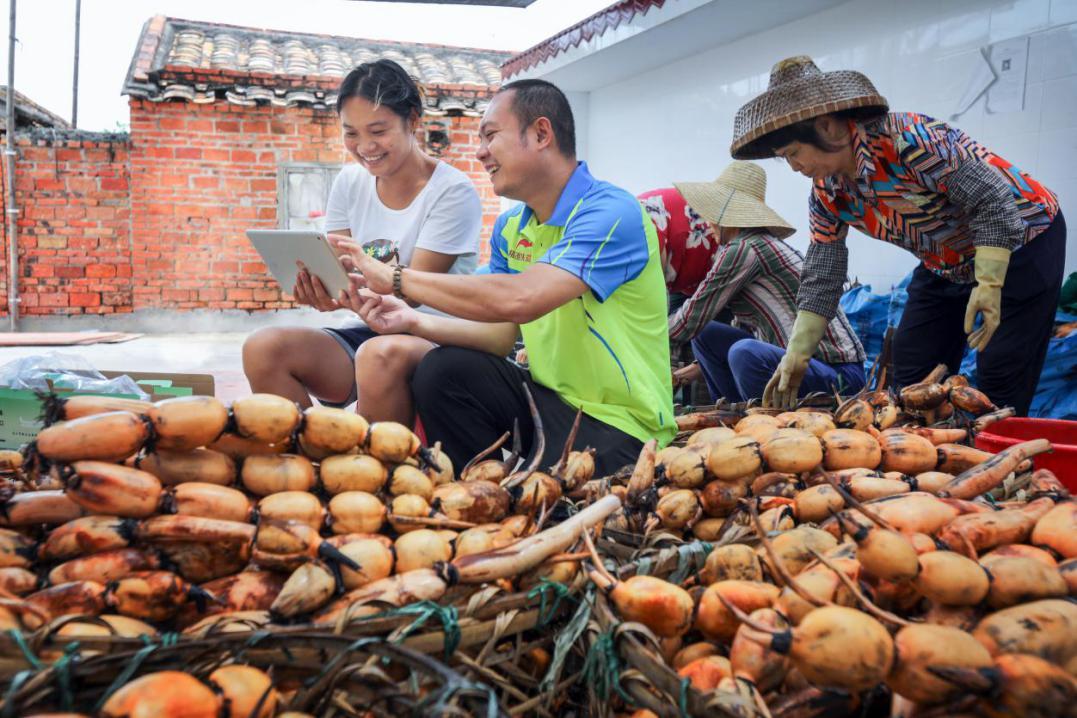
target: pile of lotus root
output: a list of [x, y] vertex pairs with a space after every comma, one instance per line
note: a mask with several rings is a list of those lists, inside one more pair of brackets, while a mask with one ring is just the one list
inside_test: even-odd
[[[226, 406], [213, 397], [182, 397], [153, 403], [95, 396], [48, 397], [47, 425], [23, 452], [0, 452], [0, 630], [32, 631], [59, 625], [54, 635], [72, 640], [86, 636], [157, 636], [169, 630], [196, 637], [213, 632], [302, 624], [336, 630], [390, 608], [425, 600], [438, 602], [451, 588], [495, 584], [508, 591], [525, 591], [544, 580], [569, 583], [579, 570], [580, 560], [562, 556], [587, 527], [598, 525], [621, 505], [615, 496], [599, 500], [556, 523], [550, 511], [563, 493], [587, 482], [594, 471], [592, 452], [566, 452], [548, 474], [537, 470], [537, 459], [517, 472], [518, 450], [505, 460], [479, 458], [457, 473], [439, 449], [423, 447], [410, 428], [391, 422], [369, 424], [363, 417], [338, 409], [315, 407], [302, 411], [285, 398], [258, 393]], [[226, 705], [231, 715], [273, 716], [286, 696], [256, 667], [224, 666], [204, 682], [180, 672], [145, 675], [114, 692], [100, 711], [103, 716], [215, 716]], [[541, 419], [534, 415], [541, 445]]]
[[[1002, 416], [980, 393], [957, 380], [929, 380], [901, 391], [898, 403], [886, 391], [855, 397], [834, 411], [758, 412], [739, 418], [719, 411], [682, 417], [684, 444], [655, 451], [654, 443], [645, 446], [633, 471], [585, 486], [596, 496], [607, 491], [624, 498], [624, 507], [604, 522], [607, 529], [646, 535], [657, 531], [714, 543], [703, 569], [682, 586], [648, 574], [617, 580], [593, 553], [591, 577], [623, 621], [643, 624], [658, 638], [666, 663], [703, 694], [730, 697], [726, 713], [763, 716], [1074, 716], [1077, 712], [1077, 503], [1050, 470], [1031, 471], [1032, 458], [1052, 449], [1045, 439], [1026, 441], [994, 455], [962, 444], [969, 429], [922, 424], [950, 404], [974, 431], [976, 414]], [[698, 426], [726, 421], [731, 426]]]

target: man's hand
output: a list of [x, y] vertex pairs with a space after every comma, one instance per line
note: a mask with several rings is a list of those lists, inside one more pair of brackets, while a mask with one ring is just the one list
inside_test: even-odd
[[417, 312], [405, 302], [392, 296], [380, 295], [362, 287], [362, 278], [356, 275], [349, 275], [351, 282], [348, 292], [342, 292], [340, 299], [341, 304], [355, 311], [372, 330], [380, 334], [412, 333], [419, 317]]
[[311, 275], [303, 263], [297, 263], [299, 269], [294, 290], [294, 299], [297, 303], [310, 306], [320, 311], [327, 312], [342, 308], [339, 304], [330, 297], [324, 285], [318, 277]]
[[367, 255], [360, 246], [349, 238], [341, 235], [329, 235], [328, 239], [337, 252], [343, 266], [350, 272], [360, 275], [361, 285], [380, 295], [391, 295], [393, 290], [392, 283], [393, 270], [392, 266], [381, 262]]
[[703, 376], [700, 366], [698, 362], [693, 362], [672, 372], [672, 380], [674, 388], [700, 380]]

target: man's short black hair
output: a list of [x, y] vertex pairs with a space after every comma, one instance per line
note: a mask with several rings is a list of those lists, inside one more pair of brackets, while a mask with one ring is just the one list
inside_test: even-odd
[[569, 158], [576, 158], [576, 145], [574, 121], [572, 110], [565, 94], [556, 86], [548, 81], [537, 79], [524, 79], [511, 82], [501, 87], [498, 94], [513, 90], [512, 108], [523, 131], [540, 117], [545, 117], [550, 121], [560, 153]]

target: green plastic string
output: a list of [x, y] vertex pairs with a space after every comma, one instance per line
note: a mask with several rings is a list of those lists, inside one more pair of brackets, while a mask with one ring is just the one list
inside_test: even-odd
[[[244, 658], [247, 648], [252, 648], [265, 639], [270, 637], [274, 634], [266, 630], [261, 630], [254, 633], [247, 641], [243, 649], [237, 654], [237, 658]], [[285, 642], [282, 642], [279, 647], [284, 654], [289, 663], [294, 662], [294, 656]]]
[[620, 663], [612, 633], [604, 632], [597, 635], [589, 650], [583, 668], [583, 678], [601, 700], [605, 701], [609, 699], [614, 692], [625, 700], [631, 702], [632, 698], [622, 689], [620, 682]]
[[680, 686], [678, 702], [678, 707], [682, 718], [691, 718], [691, 715], [688, 710], [688, 693], [690, 686], [690, 678], [683, 678], [680, 683]]
[[442, 625], [444, 634], [444, 650], [446, 661], [452, 656], [460, 642], [461, 636], [457, 609], [453, 606], [442, 606], [433, 601], [426, 600], [390, 610], [377, 615], [379, 617], [385, 617], [405, 615], [413, 615], [417, 617], [409, 624], [400, 630], [398, 641], [401, 641], [427, 622], [432, 617], [436, 617]]
[[653, 563], [651, 558], [647, 557], [642, 557], [637, 562], [637, 568], [636, 575], [650, 575]]
[[148, 641], [147, 637], [143, 636], [143, 641], [147, 644], [137, 652], [109, 685], [93, 709], [93, 714], [99, 712], [111, 695], [129, 681], [134, 675], [148, 656], [159, 647], [156, 643]]
[[592, 610], [595, 590], [594, 584], [589, 583], [574, 615], [557, 635], [554, 642], [553, 656], [548, 670], [540, 686], [540, 690], [545, 693], [552, 691], [559, 679], [563, 665], [570, 651], [585, 629], [590, 619]]
[[272, 635], [269, 631], [263, 630], [255, 632], [247, 641], [245, 645], [249, 648], [252, 648], [265, 639]]
[[36, 656], [26, 642], [21, 632], [16, 629], [8, 629], [7, 632], [20, 650], [28, 663], [34, 670], [41, 670], [44, 666]]
[[[337, 665], [348, 658], [351, 653], [367, 645], [383, 641], [380, 637], [365, 637], [356, 640], [340, 651], [335, 654], [333, 658], [326, 663], [318, 674], [306, 679], [303, 683], [304, 686], [309, 687], [314, 685], [320, 681], [326, 674], [336, 669]], [[260, 632], [266, 634], [258, 638], [259, 641], [270, 633], [266, 632]]]
[[26, 682], [33, 674], [34, 670], [24, 670], [15, 675], [4, 697], [2, 714], [3, 718], [16, 718], [16, 712], [15, 697], [22, 684]]
[[[447, 682], [435, 691], [430, 693], [417, 704], [413, 714], [422, 715], [441, 715], [448, 712], [447, 707], [448, 702], [453, 699], [458, 692], [465, 690], [484, 693], [487, 706], [486, 718], [496, 718], [499, 714], [499, 705], [496, 694], [490, 686], [462, 679]], [[420, 710], [432, 704], [430, 711]]]
[[668, 581], [676, 585], [680, 585], [687, 579], [690, 574], [696, 572], [705, 564], [706, 558], [713, 549], [712, 544], [700, 540], [680, 546], [677, 550], [678, 562], [676, 570], [671, 574]]
[[[533, 601], [536, 597], [540, 600], [538, 626], [542, 626], [546, 624], [556, 616], [560, 607], [562, 600], [569, 596], [569, 588], [563, 584], [543, 577], [538, 584], [531, 589], [527, 595], [528, 600]], [[554, 597], [551, 605], [547, 606], [547, 592], [552, 592]]]
[[64, 647], [64, 654], [53, 666], [56, 676], [60, 694], [61, 709], [65, 711], [73, 711], [74, 699], [71, 684], [71, 664], [78, 660], [79, 642], [73, 642]]

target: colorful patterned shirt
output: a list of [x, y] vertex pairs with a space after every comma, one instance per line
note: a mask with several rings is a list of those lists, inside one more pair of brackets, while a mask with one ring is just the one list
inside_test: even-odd
[[631, 193], [592, 177], [585, 163], [580, 163], [564, 188], [550, 218], [540, 224], [531, 209], [521, 204], [499, 216], [491, 238], [491, 273], [518, 273], [537, 261], [554, 265], [580, 278], [590, 291], [520, 327], [534, 381], [557, 392], [566, 403], [644, 442], [655, 437], [665, 446], [677, 433], [673, 412], [669, 346], [666, 336], [666, 302], [655, 228]]
[[[797, 311], [796, 299], [803, 259], [795, 249], [761, 229], [743, 230], [728, 246], [714, 245], [709, 269], [686, 301], [669, 319], [670, 341], [674, 344], [686, 342], [698, 335], [723, 309], [730, 309], [739, 327], [752, 332], [759, 340], [784, 348], [787, 344]], [[825, 363], [834, 364], [865, 361], [864, 351], [845, 315], [839, 310], [832, 320], [814, 356]], [[674, 235], [669, 242], [669, 254], [675, 261], [682, 243]]]
[[973, 257], [976, 247], [987, 246], [1016, 250], [1036, 237], [1050, 225], [1058, 211], [1057, 199], [1049, 189], [949, 124], [915, 113], [891, 113], [869, 124], [851, 123], [857, 179], [837, 175], [815, 181], [809, 202], [811, 238], [798, 301], [799, 307], [831, 318], [835, 313], [847, 271], [847, 250], [844, 242], [850, 225], [868, 235], [902, 247], [915, 254], [930, 271], [954, 283], [973, 283]]

